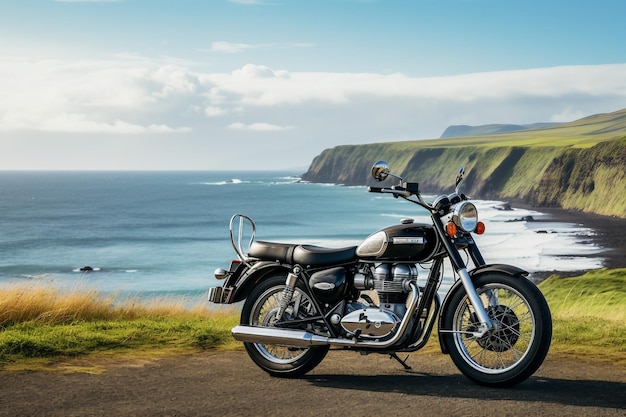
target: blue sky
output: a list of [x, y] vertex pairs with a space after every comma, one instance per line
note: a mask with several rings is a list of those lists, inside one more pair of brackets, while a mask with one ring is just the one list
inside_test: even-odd
[[0, 169], [270, 169], [303, 168], [325, 148], [346, 144], [438, 138], [450, 124], [562, 122], [626, 107], [626, 31], [622, 28], [626, 9], [625, 1], [399, 0], [135, 0], [106, 1], [0, 0]]

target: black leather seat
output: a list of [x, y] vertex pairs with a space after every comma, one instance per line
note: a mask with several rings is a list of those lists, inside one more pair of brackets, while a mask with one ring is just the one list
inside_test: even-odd
[[280, 243], [260, 241], [254, 241], [250, 247], [248, 256], [262, 260], [268, 260], [281, 262], [289, 264], [298, 264], [307, 267], [320, 267], [350, 262], [356, 260], [356, 246], [341, 248], [328, 248], [311, 245], [304, 245]]

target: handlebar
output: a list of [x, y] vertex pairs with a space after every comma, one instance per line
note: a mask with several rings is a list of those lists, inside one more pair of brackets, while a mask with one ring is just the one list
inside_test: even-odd
[[379, 193], [387, 193], [396, 195], [409, 197], [412, 194], [401, 187], [395, 186], [393, 187], [388, 188], [386, 187], [382, 188], [378, 187], [368, 187], [368, 192]]
[[419, 188], [418, 183], [405, 182], [401, 185], [396, 185], [396, 186], [380, 188], [381, 187], [368, 187], [368, 192], [381, 193], [390, 193], [395, 195], [409, 197], [413, 195], [419, 196]]
[[368, 192], [375, 193], [383, 193], [384, 188], [378, 187], [370, 187], [372, 186], [368, 187]]
[[[405, 182], [402, 186], [398, 185], [390, 187], [376, 187], [368, 186], [368, 192], [375, 193], [382, 193], [391, 194], [395, 197], [401, 197], [407, 200], [417, 204], [429, 210], [432, 210], [432, 207], [423, 200], [419, 192], [419, 188], [418, 183], [411, 183]], [[410, 199], [411, 196], [417, 196], [417, 201]]]

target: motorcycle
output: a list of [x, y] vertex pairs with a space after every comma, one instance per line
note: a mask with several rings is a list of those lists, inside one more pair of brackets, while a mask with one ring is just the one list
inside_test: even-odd
[[[360, 352], [388, 354], [408, 370], [410, 366], [397, 354], [417, 351], [425, 346], [437, 323], [437, 331], [440, 348], [466, 377], [480, 385], [500, 387], [512, 386], [525, 380], [539, 368], [546, 356], [551, 342], [552, 322], [549, 307], [541, 292], [527, 277], [527, 271], [511, 265], [486, 263], [472, 235], [485, 233], [485, 224], [478, 220], [477, 208], [459, 189], [464, 177], [463, 167], [457, 174], [455, 192], [439, 196], [430, 204], [420, 194], [418, 183], [406, 182], [400, 176], [393, 174], [385, 161], [377, 161], [372, 168], [372, 177], [379, 182], [391, 179], [398, 184], [388, 187], [368, 187], [368, 192], [388, 194], [423, 207], [430, 213], [431, 222], [423, 224], [407, 219], [373, 233], [357, 246], [336, 248], [255, 240], [256, 226], [252, 218], [236, 213], [230, 220], [230, 239], [238, 258], [232, 261], [228, 269], [217, 269], [214, 276], [225, 283], [209, 289], [208, 300], [222, 305], [243, 301], [240, 324], [232, 329], [233, 338], [242, 342], [249, 356], [256, 365], [274, 377], [298, 377], [315, 368], [326, 356], [331, 346]], [[447, 264], [453, 268], [455, 279], [442, 301], [439, 291]], [[429, 270], [424, 285], [418, 285], [418, 267]], [[468, 269], [470, 258], [474, 267]]]

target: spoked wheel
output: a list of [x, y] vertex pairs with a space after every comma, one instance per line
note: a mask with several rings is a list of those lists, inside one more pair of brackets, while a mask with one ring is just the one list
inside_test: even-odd
[[[273, 376], [282, 377], [294, 377], [302, 375], [311, 370], [323, 360], [329, 350], [329, 346], [314, 346], [305, 348], [291, 346], [254, 343], [244, 343], [245, 348], [251, 359], [261, 368]], [[277, 320], [277, 315], [285, 286], [285, 275], [278, 275], [267, 278], [251, 292], [244, 304], [241, 317], [241, 324], [255, 326], [274, 327]], [[287, 306], [282, 318], [283, 321], [294, 320], [302, 320], [319, 315], [311, 299], [305, 292], [303, 288], [296, 286], [291, 302]], [[313, 330], [312, 324], [303, 324], [301, 329]]]
[[542, 294], [533, 283], [525, 279], [496, 273], [479, 276], [474, 282], [481, 300], [495, 328], [479, 338], [474, 335], [479, 326], [477, 316], [463, 288], [459, 287], [451, 297], [448, 310], [444, 312], [442, 329], [452, 331], [443, 335], [443, 341], [453, 361], [462, 373], [479, 384], [490, 386], [510, 386], [525, 380], [537, 370], [545, 358], [551, 342], [552, 324], [549, 308]]

